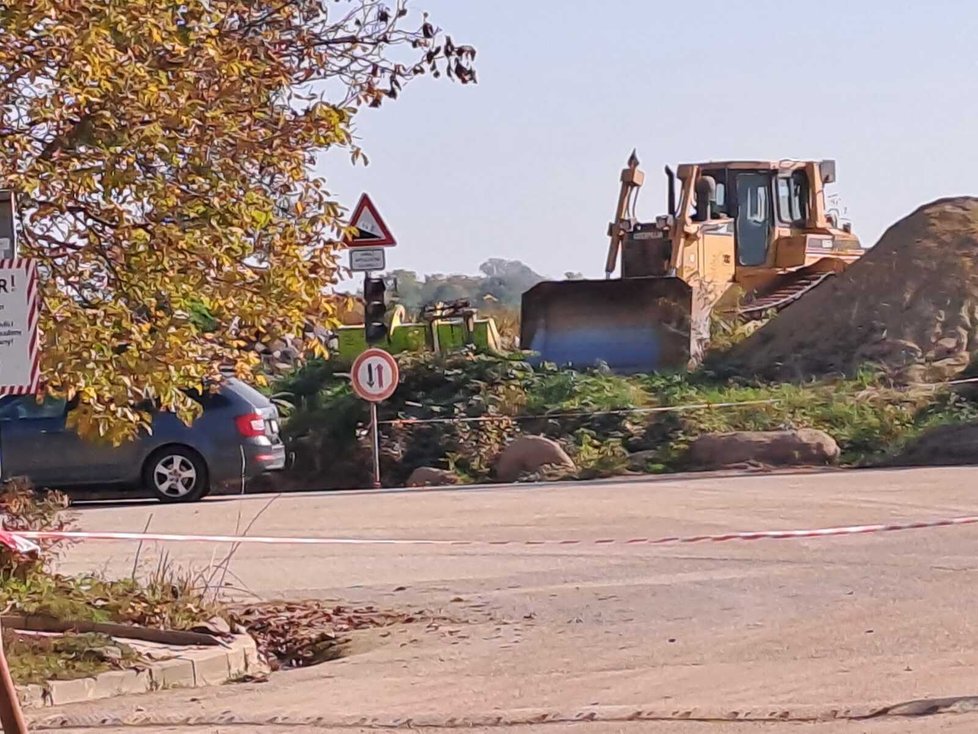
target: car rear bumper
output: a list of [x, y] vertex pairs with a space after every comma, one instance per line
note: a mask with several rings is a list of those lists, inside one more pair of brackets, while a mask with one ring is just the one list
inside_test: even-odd
[[278, 443], [269, 445], [261, 445], [247, 444], [243, 446], [247, 476], [252, 477], [265, 473], [284, 470], [286, 463], [286, 452], [284, 444]]

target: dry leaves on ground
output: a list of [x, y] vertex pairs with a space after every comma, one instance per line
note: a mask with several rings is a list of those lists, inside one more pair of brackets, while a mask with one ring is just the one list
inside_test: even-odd
[[355, 607], [340, 605], [326, 601], [306, 601], [302, 602], [269, 602], [241, 605], [232, 609], [231, 614], [235, 622], [246, 628], [273, 669], [309, 666], [337, 658], [341, 653], [340, 645], [345, 634], [358, 630], [418, 622], [422, 615], [418, 613], [384, 611], [373, 606]]

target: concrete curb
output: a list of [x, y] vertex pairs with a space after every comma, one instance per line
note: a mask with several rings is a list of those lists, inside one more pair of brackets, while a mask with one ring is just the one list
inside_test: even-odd
[[254, 640], [249, 635], [234, 635], [226, 647], [188, 648], [175, 654], [172, 658], [150, 662], [140, 669], [110, 671], [93, 677], [68, 680], [52, 680], [43, 685], [34, 684], [17, 688], [23, 708], [33, 709], [149, 692], [167, 688], [192, 688], [219, 685], [238, 679], [246, 675], [263, 675], [269, 672], [268, 666], [260, 657]]

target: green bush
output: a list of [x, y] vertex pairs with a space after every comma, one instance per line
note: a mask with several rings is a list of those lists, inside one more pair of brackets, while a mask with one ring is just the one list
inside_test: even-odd
[[[881, 377], [865, 371], [852, 378], [802, 384], [769, 384], [720, 377], [708, 371], [623, 377], [600, 369], [584, 372], [557, 368], [552, 365], [531, 366], [519, 355], [499, 356], [466, 351], [448, 355], [418, 354], [401, 359], [402, 384], [393, 398], [380, 406], [385, 482], [401, 485], [416, 466], [432, 466], [452, 469], [466, 482], [490, 481], [495, 455], [519, 434], [540, 434], [559, 440], [575, 460], [580, 478], [617, 475], [626, 470], [628, 454], [638, 451], [653, 452], [646, 466], [662, 471], [682, 470], [684, 449], [693, 437], [710, 432], [812, 428], [824, 429], [840, 443], [844, 463], [864, 465], [886, 457], [929, 426], [978, 420], [978, 406], [968, 394], [948, 390], [891, 388]], [[293, 394], [294, 411], [285, 428], [287, 439], [297, 452], [296, 472], [308, 486], [357, 487], [369, 481], [369, 447], [365, 439], [367, 409], [351, 392], [347, 378], [325, 362], [313, 362], [276, 386], [278, 392]], [[480, 417], [480, 421], [410, 422]], [[655, 408], [684, 408], [663, 413]], [[727, 403], [748, 403], [744, 405], [719, 407]]]

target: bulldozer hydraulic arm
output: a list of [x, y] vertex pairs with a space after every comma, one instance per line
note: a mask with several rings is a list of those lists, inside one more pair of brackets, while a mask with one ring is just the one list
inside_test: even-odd
[[606, 278], [611, 278], [617, 267], [621, 245], [626, 233], [626, 227], [634, 215], [634, 206], [638, 191], [644, 182], [644, 172], [638, 168], [639, 160], [634, 149], [628, 160], [627, 167], [622, 170], [620, 179], [621, 183], [614, 221], [609, 226], [608, 233], [610, 238], [605, 270]]

